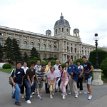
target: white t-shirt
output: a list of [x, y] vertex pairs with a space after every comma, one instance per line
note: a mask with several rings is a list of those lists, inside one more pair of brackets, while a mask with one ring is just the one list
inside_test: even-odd
[[40, 65], [35, 65], [35, 67], [34, 68], [36, 72], [42, 71], [41, 70], [42, 66]]
[[81, 65], [78, 66], [79, 72], [83, 70], [83, 66]]
[[54, 65], [55, 71], [54, 70], [56, 77], [61, 77], [61, 73], [58, 67], [60, 66], [56, 64]]
[[81, 65], [77, 67], [79, 68], [77, 69], [83, 69], [83, 66]]
[[28, 68], [29, 67], [26, 67], [22, 66], [21, 68], [23, 69], [25, 74], [26, 74], [26, 72]]

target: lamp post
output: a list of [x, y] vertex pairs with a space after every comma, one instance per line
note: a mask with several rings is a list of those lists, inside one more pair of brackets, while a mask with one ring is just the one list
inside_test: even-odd
[[96, 60], [95, 69], [92, 71], [94, 71], [93, 74], [93, 79], [92, 84], [95, 85], [103, 85], [103, 82], [101, 78], [102, 71], [103, 70], [99, 69], [98, 56], [98, 49], [97, 51], [98, 43], [98, 35], [99, 34], [95, 33], [95, 39], [96, 53]]
[[98, 35], [99, 34], [95, 33], [95, 40], [96, 52], [96, 66], [95, 66], [97, 70], [99, 68], [98, 57]]

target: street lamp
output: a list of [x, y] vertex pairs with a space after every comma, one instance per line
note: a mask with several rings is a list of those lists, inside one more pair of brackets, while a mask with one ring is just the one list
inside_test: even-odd
[[98, 35], [99, 34], [95, 33], [95, 40], [96, 52], [96, 64], [95, 68], [98, 69], [99, 68], [98, 57]]

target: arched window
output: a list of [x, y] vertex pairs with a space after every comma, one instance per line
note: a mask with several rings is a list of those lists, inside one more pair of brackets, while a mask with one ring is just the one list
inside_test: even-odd
[[75, 52], [76, 54], [77, 50], [75, 47]]
[[38, 45], [38, 50], [40, 50], [40, 43], [38, 43], [38, 44], [37, 47]]
[[4, 35], [2, 34], [4, 33], [0, 33], [0, 36]]
[[55, 31], [56, 35], [57, 33], [57, 28]]
[[49, 45], [49, 49], [51, 52], [51, 45]]
[[69, 31], [67, 28], [67, 33]]
[[69, 47], [67, 45], [67, 52], [69, 52]]
[[44, 44], [44, 50], [46, 50], [46, 44]]
[[30, 44], [34, 46], [34, 42], [30, 42], [32, 43]]
[[55, 44], [54, 47], [54, 51], [57, 51], [57, 48]]
[[62, 29], [62, 33], [64, 31], [63, 27]]
[[71, 52], [73, 52], [72, 46], [71, 48]]
[[26, 50], [27, 46], [27, 41], [24, 41], [24, 47]]
[[31, 42], [31, 46], [33, 49], [34, 45], [34, 42]]
[[71, 58], [73, 61], [73, 56], [71, 54]]
[[27, 41], [24, 41], [24, 44], [27, 45]]

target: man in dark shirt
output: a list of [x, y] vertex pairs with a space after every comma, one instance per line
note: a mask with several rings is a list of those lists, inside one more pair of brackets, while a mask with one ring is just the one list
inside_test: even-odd
[[87, 60], [86, 56], [84, 56], [82, 57], [84, 64], [83, 63], [84, 72], [84, 76], [87, 83], [87, 88], [89, 96], [88, 95], [88, 100], [92, 99], [92, 84], [91, 86], [92, 82], [92, 75], [93, 67], [89, 61]]
[[31, 105], [30, 96], [33, 90], [35, 90], [35, 83], [34, 85], [35, 73], [34, 64], [33, 62], [28, 70], [27, 68], [26, 74], [24, 80], [26, 91], [26, 101], [29, 105], [30, 103]]
[[16, 102], [15, 100], [15, 104], [20, 106], [21, 105], [20, 100], [20, 89], [22, 84], [23, 78], [25, 74], [24, 75], [24, 71], [21, 67], [21, 63], [19, 62], [17, 62], [16, 67], [16, 69], [12, 71], [11, 75], [11, 79], [14, 87], [15, 89], [14, 93], [13, 94], [13, 98], [15, 98]]

